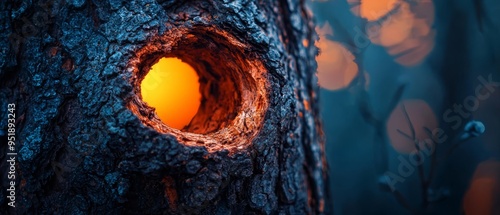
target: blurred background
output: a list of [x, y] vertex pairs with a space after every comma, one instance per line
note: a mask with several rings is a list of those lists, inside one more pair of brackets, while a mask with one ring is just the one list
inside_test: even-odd
[[321, 107], [330, 173], [330, 187], [332, 195], [334, 214], [443, 214], [500, 215], [500, 0], [316, 0], [308, 3], [315, 17], [320, 40], [316, 44], [320, 49], [320, 54], [317, 58], [319, 83], [321, 87]]

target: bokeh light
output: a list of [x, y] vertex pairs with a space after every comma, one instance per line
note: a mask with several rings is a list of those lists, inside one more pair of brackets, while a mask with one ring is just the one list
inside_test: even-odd
[[156, 64], [152, 66], [150, 71], [145, 77], [141, 84], [141, 92], [143, 100], [150, 106], [156, 109], [156, 113], [163, 122], [169, 126], [177, 129], [181, 129], [185, 126], [189, 124], [191, 120], [197, 112], [200, 105], [201, 95], [199, 89], [199, 85], [198, 76], [195, 70], [188, 64], [183, 62], [177, 58], [161, 58]]
[[327, 36], [334, 34], [328, 22], [323, 27], [319, 28], [317, 26], [316, 30], [320, 36], [320, 40], [315, 45], [320, 49], [320, 53], [316, 58], [318, 65], [318, 75], [319, 85], [323, 88], [330, 90], [336, 90], [344, 88], [348, 86], [356, 76], [358, 72], [358, 67], [354, 60], [354, 55], [341, 44], [328, 39]]
[[400, 64], [406, 66], [413, 66], [419, 64], [427, 57], [434, 47], [434, 42], [435, 32], [432, 26], [434, 22], [434, 5], [432, 0], [427, 0], [411, 2], [400, 0], [348, 0], [351, 6], [351, 11], [355, 14], [368, 20], [368, 28], [366, 32], [372, 43], [385, 47], [390, 55], [394, 57], [395, 61]]
[[356, 14], [370, 21], [374, 21], [379, 19], [384, 16], [392, 10], [394, 9], [397, 4], [398, 0], [348, 0], [348, 2], [351, 6], [351, 11]]
[[483, 162], [478, 165], [473, 176], [471, 183], [464, 197], [463, 203], [464, 211], [466, 215], [489, 215], [498, 214], [494, 212], [500, 211], [500, 205], [498, 204], [500, 199], [499, 192], [500, 194], [500, 162], [493, 160], [489, 160]]
[[404, 106], [415, 131], [415, 136], [418, 141], [419, 139], [419, 147], [424, 150], [425, 144], [432, 144], [432, 141], [423, 142], [426, 139], [431, 139], [424, 128], [428, 128], [431, 131], [435, 130], [438, 126], [438, 122], [435, 114], [431, 107], [424, 100], [416, 99], [408, 99], [410, 100], [405, 100], [398, 104], [395, 109], [391, 113], [387, 123], [387, 130], [391, 144], [395, 150], [401, 153], [410, 153], [416, 150], [415, 144], [412, 140], [398, 132], [398, 129], [411, 137], [411, 130], [403, 108]]

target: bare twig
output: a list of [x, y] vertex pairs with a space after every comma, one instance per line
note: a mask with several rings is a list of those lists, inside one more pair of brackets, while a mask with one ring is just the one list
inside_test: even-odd
[[[413, 123], [412, 123], [408, 113], [404, 104], [401, 105], [401, 106], [406, 120], [410, 128], [411, 136], [410, 136], [414, 144], [417, 151], [417, 158], [419, 163], [422, 162], [422, 157], [418, 139], [416, 137], [416, 132]], [[417, 165], [419, 176], [421, 183], [422, 200], [422, 204], [423, 208], [426, 208], [428, 204], [428, 191], [427, 182], [425, 178], [424, 169], [423, 164], [418, 164], [420, 165]], [[399, 132], [402, 133], [404, 132]]]
[[414, 139], [409, 135], [405, 133], [399, 129], [396, 129], [398, 133], [399, 133], [405, 137], [412, 141], [414, 141]]
[[413, 125], [410, 119], [405, 106], [404, 104], [401, 105], [406, 121], [407, 119], [408, 125], [409, 125], [412, 139], [415, 140], [416, 138], [416, 134], [414, 133], [416, 133]]
[[428, 187], [431, 185], [434, 174], [438, 164], [437, 159], [437, 149], [438, 145], [434, 141], [434, 136], [429, 128], [425, 127], [424, 126], [424, 130], [427, 134], [431, 140], [433, 142], [430, 144], [434, 144], [434, 150], [435, 151], [431, 152], [431, 161], [429, 173], [426, 183], [427, 187]]

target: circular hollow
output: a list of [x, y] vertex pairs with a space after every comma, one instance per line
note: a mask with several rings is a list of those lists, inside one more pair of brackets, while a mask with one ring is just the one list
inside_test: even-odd
[[188, 125], [199, 109], [201, 97], [200, 90], [199, 77], [195, 70], [188, 64], [183, 62], [177, 58], [161, 58], [158, 62], [153, 65], [150, 70], [145, 76], [141, 83], [141, 95], [143, 100], [150, 106], [155, 108], [155, 112], [162, 121], [169, 126], [178, 129], [182, 129]]
[[[129, 104], [129, 108], [141, 119], [144, 124], [151, 127], [160, 132], [174, 135], [180, 143], [187, 145], [203, 145], [210, 151], [225, 149], [241, 148], [249, 144], [259, 131], [263, 121], [268, 105], [268, 81], [265, 68], [262, 63], [257, 57], [250, 55], [245, 51], [247, 47], [226, 32], [209, 27], [199, 27], [195, 29], [180, 28], [172, 30], [164, 35], [152, 38], [150, 42], [135, 53], [136, 57], [129, 62], [128, 70], [134, 74], [131, 80], [133, 85], [136, 96]], [[154, 114], [154, 110], [143, 101], [140, 94], [140, 84], [152, 65], [163, 57], [176, 57], [192, 66], [198, 74], [199, 78], [201, 98], [201, 104], [198, 111], [189, 124], [180, 131], [166, 125]]]

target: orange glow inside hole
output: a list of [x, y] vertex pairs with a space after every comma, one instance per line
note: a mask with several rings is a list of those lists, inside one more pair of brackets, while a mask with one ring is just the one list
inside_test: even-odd
[[199, 77], [195, 70], [188, 64], [175, 57], [164, 57], [151, 67], [151, 69], [146, 75], [141, 84], [141, 91], [142, 99], [150, 106], [156, 109], [156, 113], [163, 122], [172, 128], [181, 129], [188, 125], [197, 112], [201, 101], [201, 94], [199, 90]]

